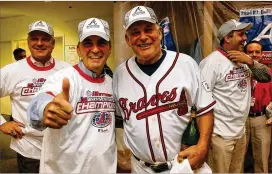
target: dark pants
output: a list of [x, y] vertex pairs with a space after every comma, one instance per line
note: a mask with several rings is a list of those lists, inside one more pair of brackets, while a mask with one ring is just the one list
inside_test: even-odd
[[39, 168], [40, 160], [28, 158], [23, 156], [18, 153], [17, 154], [17, 161], [20, 174], [21, 173], [39, 173]]

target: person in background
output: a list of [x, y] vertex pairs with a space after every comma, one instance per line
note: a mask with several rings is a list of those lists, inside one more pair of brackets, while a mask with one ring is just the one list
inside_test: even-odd
[[70, 66], [68, 63], [54, 59], [51, 55], [55, 45], [54, 32], [50, 24], [43, 21], [37, 21], [29, 25], [27, 40], [29, 49], [31, 54], [29, 57], [5, 66], [0, 69], [0, 97], [10, 96], [11, 100], [13, 121], [7, 121], [2, 117], [0, 120], [0, 131], [12, 137], [11, 141], [10, 148], [17, 152], [17, 161], [20, 174], [21, 173], [38, 173], [41, 154], [41, 149], [43, 137], [43, 132], [31, 128], [27, 123], [27, 107], [37, 91], [39, 91], [46, 80], [48, 76], [59, 70]]
[[28, 112], [29, 122], [32, 127], [39, 130], [44, 130], [44, 139], [42, 149], [42, 156], [40, 166], [40, 173], [116, 173], [117, 163], [117, 155], [115, 139], [115, 104], [112, 91], [112, 79], [107, 73], [109, 72], [104, 67], [111, 53], [110, 31], [108, 23], [102, 19], [94, 18], [89, 18], [79, 23], [78, 28], [79, 41], [77, 47], [77, 52], [81, 60], [77, 65], [62, 70], [50, 76], [38, 94], [33, 100], [28, 108]]
[[18, 61], [22, 59], [26, 58], [26, 51], [24, 49], [20, 48], [16, 48], [13, 52], [14, 58], [17, 62]]
[[214, 126], [213, 135], [211, 141], [211, 146], [208, 157], [208, 163], [214, 173], [237, 173], [241, 172], [245, 154], [246, 143], [245, 128], [245, 123], [247, 119], [250, 107], [251, 91], [251, 77], [260, 82], [270, 82], [271, 78], [268, 68], [264, 65], [257, 62], [243, 52], [244, 45], [247, 38], [245, 32], [253, 26], [249, 23], [241, 23], [235, 19], [231, 19], [220, 26], [217, 37], [220, 42], [219, 48], [201, 61], [200, 66], [201, 72], [205, 78], [213, 94], [213, 96], [217, 103], [214, 109]]
[[[247, 142], [246, 146], [247, 148], [250, 140], [251, 142], [252, 150], [253, 154], [254, 166], [254, 173], [268, 173], [268, 160], [270, 152], [271, 134], [271, 127], [266, 124], [268, 118], [266, 115], [266, 106], [270, 103], [272, 94], [272, 86], [271, 82], [269, 83], [262, 83], [255, 81], [257, 80], [252, 79], [251, 84], [251, 96], [250, 111], [246, 123], [246, 136]], [[254, 61], [260, 62], [262, 58], [262, 46], [260, 42], [256, 41], [249, 41], [244, 48], [244, 52], [251, 57]], [[248, 156], [245, 156], [246, 161]]]

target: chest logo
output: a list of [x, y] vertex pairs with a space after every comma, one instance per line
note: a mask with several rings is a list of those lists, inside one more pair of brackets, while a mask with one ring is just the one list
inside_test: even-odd
[[239, 81], [238, 86], [239, 89], [246, 89], [247, 87], [247, 83], [246, 79], [243, 79]]
[[108, 112], [98, 112], [94, 113], [94, 115], [92, 119], [92, 125], [98, 128], [104, 128], [111, 124], [112, 120], [112, 117], [110, 113]]
[[[170, 93], [169, 91], [165, 91], [162, 93], [155, 94], [151, 96], [149, 100], [147, 100], [146, 97], [139, 98], [137, 102], [129, 102], [128, 104], [128, 99], [126, 98], [121, 98], [119, 99], [119, 103], [123, 111], [125, 120], [129, 120], [131, 113], [131, 112], [136, 113], [136, 119], [139, 120], [146, 118], [153, 115], [159, 114], [159, 113], [171, 110], [178, 109], [177, 112], [179, 116], [185, 115], [188, 111], [187, 101], [185, 93], [185, 90], [182, 91], [180, 95], [180, 99], [176, 102], [172, 102], [177, 98], [177, 91], [176, 93], [177, 88], [173, 88]], [[155, 107], [148, 109], [146, 109], [150, 106], [155, 106]]]
[[231, 81], [239, 80], [244, 79], [250, 76], [250, 74], [249, 70], [242, 66], [243, 67], [236, 67], [232, 69], [234, 70], [230, 70], [230, 72], [226, 75], [225, 80], [226, 82]]
[[33, 82], [28, 83], [25, 88], [24, 86], [21, 91], [21, 95], [24, 96], [36, 95], [34, 94], [39, 91], [43, 84], [45, 83], [46, 79], [44, 78], [39, 78], [37, 79], [35, 78], [31, 81]]
[[79, 100], [80, 101], [76, 104], [76, 108], [75, 110], [76, 114], [82, 114], [94, 112], [114, 112], [115, 110], [115, 104], [113, 100], [112, 94], [104, 93], [102, 93], [98, 91], [94, 91], [88, 90], [83, 95]]

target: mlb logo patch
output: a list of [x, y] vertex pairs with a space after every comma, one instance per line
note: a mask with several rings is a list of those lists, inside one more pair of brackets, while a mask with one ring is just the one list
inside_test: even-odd
[[112, 117], [110, 113], [108, 112], [96, 112], [93, 117], [92, 120], [92, 125], [98, 128], [104, 128], [111, 124], [112, 120]]

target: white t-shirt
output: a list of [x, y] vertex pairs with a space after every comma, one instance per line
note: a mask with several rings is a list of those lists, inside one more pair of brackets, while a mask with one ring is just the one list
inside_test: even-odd
[[201, 73], [202, 73], [211, 89], [214, 97], [217, 103], [214, 109], [214, 134], [219, 135], [227, 139], [238, 139], [243, 135], [245, 131], [244, 127], [249, 112], [251, 95], [250, 78], [251, 76], [250, 71], [247, 65], [243, 64], [239, 66], [231, 61], [226, 57], [226, 53], [220, 49], [219, 49], [206, 57], [200, 64]]
[[107, 75], [97, 78], [93, 78], [84, 73], [79, 67], [80, 66], [76, 65], [60, 71], [49, 77], [40, 92], [41, 93], [45, 92], [56, 95], [62, 91], [62, 81], [64, 77], [68, 77], [70, 84], [70, 91], [69, 89], [70, 102], [73, 107], [72, 119], [68, 121], [68, 124], [59, 129], [48, 128], [44, 130], [44, 139], [42, 149], [42, 154], [40, 166], [40, 173], [115, 173], [117, 165], [117, 158], [115, 138], [115, 117], [114, 113], [115, 109], [115, 105], [112, 93], [112, 79]]
[[[61, 69], [71, 66], [71, 65], [65, 62], [54, 59], [53, 63], [49, 66], [45, 67], [38, 67], [33, 64], [29, 57], [16, 62], [15, 62], [4, 67], [0, 69], [0, 77], [1, 75], [0, 84], [0, 97], [10, 96], [12, 108], [12, 116], [15, 120], [24, 124], [26, 128], [22, 128], [25, 135], [20, 139], [16, 139], [12, 138], [10, 147], [17, 152], [26, 157], [34, 159], [40, 159], [40, 155], [43, 135], [43, 132], [38, 131], [30, 127], [27, 123], [27, 107], [37, 91], [39, 91], [41, 87], [44, 83], [48, 76]], [[1, 120], [1, 125], [5, 122]]]

